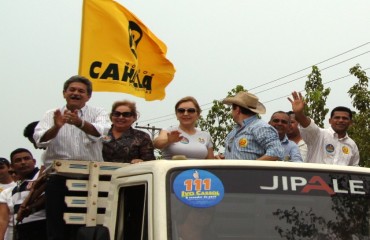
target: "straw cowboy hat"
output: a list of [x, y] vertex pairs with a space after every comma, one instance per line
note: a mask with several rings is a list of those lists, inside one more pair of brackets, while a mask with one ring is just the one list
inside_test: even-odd
[[229, 105], [230, 105], [234, 104], [250, 110], [251, 111], [256, 113], [263, 114], [267, 111], [265, 107], [262, 103], [257, 100], [259, 100], [257, 96], [251, 93], [245, 91], [241, 91], [236, 94], [236, 95], [232, 97], [228, 97], [223, 100], [222, 103]]

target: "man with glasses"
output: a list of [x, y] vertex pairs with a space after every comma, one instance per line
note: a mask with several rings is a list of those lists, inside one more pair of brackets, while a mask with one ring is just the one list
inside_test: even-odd
[[329, 128], [325, 129], [319, 127], [308, 117], [304, 113], [305, 102], [301, 93], [293, 92], [292, 94], [292, 98], [288, 98], [292, 105], [292, 109], [295, 114], [296, 119], [300, 125], [300, 131], [303, 139], [306, 143], [308, 148], [307, 162], [315, 163], [334, 164], [338, 165], [359, 166], [359, 152], [356, 143], [348, 136], [347, 131], [352, 122], [352, 112], [349, 108], [341, 106], [334, 108], [331, 112], [329, 120], [330, 126]]
[[[64, 83], [63, 92], [63, 96], [66, 101], [66, 105], [57, 109], [49, 110], [41, 120], [35, 129], [34, 138], [38, 147], [46, 147], [43, 157], [45, 167], [49, 167], [53, 160], [61, 159], [70, 160], [103, 161], [102, 152], [102, 140], [104, 135], [106, 135], [110, 127], [109, 115], [104, 109], [90, 106], [86, 104], [90, 99], [92, 94], [92, 84], [86, 77], [78, 76], [73, 76]], [[64, 198], [67, 191], [65, 184], [66, 178], [58, 175], [52, 175], [48, 180], [46, 190], [46, 198], [47, 200], [46, 211], [48, 222], [48, 240], [54, 240], [58, 239], [63, 240], [69, 239], [69, 229], [73, 227], [65, 225], [63, 218], [63, 214], [66, 208]]]
[[224, 152], [225, 159], [263, 160], [273, 161], [283, 159], [283, 155], [284, 151], [279, 140], [277, 131], [271, 126], [259, 118], [258, 114], [264, 114], [266, 111], [264, 104], [260, 103], [258, 97], [248, 92], [243, 91], [236, 93], [236, 96], [225, 98], [223, 101], [224, 104], [232, 105], [232, 112], [231, 112], [233, 119], [236, 124], [232, 130], [227, 136], [225, 143], [225, 154]]
[[276, 111], [271, 117], [269, 124], [275, 128], [277, 130], [282, 147], [283, 145], [284, 151], [284, 156], [283, 161], [296, 162], [303, 162], [302, 157], [299, 150], [298, 145], [292, 141], [288, 139], [287, 135], [291, 122], [290, 123], [290, 118], [288, 114], [282, 111]]

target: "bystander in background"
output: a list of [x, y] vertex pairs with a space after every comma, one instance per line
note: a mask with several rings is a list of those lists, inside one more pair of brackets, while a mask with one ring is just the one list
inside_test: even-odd
[[282, 111], [278, 111], [273, 114], [272, 115], [269, 124], [272, 126], [277, 130], [281, 144], [284, 149], [284, 156], [283, 161], [296, 162], [303, 162], [302, 157], [299, 150], [298, 145], [292, 141], [288, 139], [287, 134], [289, 128], [291, 123], [288, 114]]
[[40, 171], [36, 166], [35, 168], [36, 161], [29, 150], [22, 148], [16, 149], [10, 154], [11, 164], [19, 179], [16, 186], [5, 190], [0, 195], [0, 239], [12, 239], [12, 235], [11, 230], [6, 234], [6, 228], [9, 224], [10, 230], [14, 222], [12, 217], [14, 214], [14, 220], [19, 219], [14, 226], [14, 232], [15, 240], [46, 240], [46, 231], [45, 206], [45, 200], [42, 196], [31, 205], [26, 206], [22, 205], [30, 192], [33, 184], [39, 175]]
[[303, 162], [307, 162], [307, 154], [308, 148], [307, 150], [307, 145], [303, 139], [302, 139], [298, 125], [300, 124], [296, 121], [294, 112], [292, 111], [288, 111], [287, 114], [289, 115], [290, 119], [290, 126], [288, 129], [287, 135], [288, 139], [296, 143], [297, 144], [301, 154]]

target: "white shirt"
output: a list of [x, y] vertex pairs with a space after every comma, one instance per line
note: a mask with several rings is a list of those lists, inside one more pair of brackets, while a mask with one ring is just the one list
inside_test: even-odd
[[12, 188], [16, 186], [16, 184], [13, 180], [11, 183], [4, 184], [0, 183], [0, 192], [1, 192], [6, 189], [8, 188]]
[[[0, 194], [0, 203], [2, 203], [7, 204], [7, 205], [9, 209], [9, 222], [8, 227], [5, 234], [4, 239], [5, 240], [9, 240], [13, 239], [13, 205], [11, 200], [12, 192], [13, 188], [17, 185], [15, 184], [17, 183], [13, 182], [9, 184], [2, 184], [3, 189]], [[6, 185], [5, 187], [3, 186]]]
[[197, 128], [195, 133], [191, 135], [185, 132], [178, 126], [173, 126], [175, 127], [170, 127], [165, 130], [169, 132], [177, 130], [181, 133], [182, 139], [178, 142], [173, 143], [168, 146], [162, 150], [163, 158], [166, 159], [172, 159], [173, 156], [178, 155], [185, 155], [187, 159], [206, 159], [208, 152], [209, 148], [213, 147], [212, 139], [209, 133], [198, 129]]
[[[17, 183], [17, 190], [13, 189], [12, 188], [11, 199], [13, 208], [17, 208], [16, 207], [21, 205], [28, 196], [32, 187], [33, 183], [37, 180], [40, 173], [40, 169], [35, 174], [32, 179], [26, 179], [22, 181], [19, 180]], [[24, 224], [36, 221], [43, 220], [46, 218], [46, 214], [45, 209], [41, 209], [37, 211], [24, 218], [20, 224]], [[17, 212], [14, 212], [14, 219], [17, 219]]]
[[301, 154], [303, 162], [307, 162], [307, 154], [308, 150], [307, 145], [303, 139], [301, 139], [297, 144], [299, 148], [299, 150]]
[[320, 128], [311, 120], [310, 124], [305, 128], [299, 126], [300, 131], [303, 139], [306, 143], [308, 148], [307, 158], [307, 162], [314, 163], [319, 163], [341, 165], [358, 166], [359, 162], [359, 152], [356, 144], [346, 133], [346, 136], [342, 138], [338, 138], [338, 134], [331, 128], [325, 129]]
[[[76, 126], [69, 124], [65, 124], [59, 131], [56, 137], [46, 142], [40, 142], [42, 137], [54, 124], [54, 114], [55, 110], [49, 110], [35, 128], [35, 132], [33, 136], [38, 146], [43, 147], [47, 147], [42, 157], [42, 160], [47, 168], [53, 160], [62, 159], [96, 161], [103, 161], [102, 152], [102, 136], [106, 135], [111, 126], [108, 113], [104, 109], [85, 105], [78, 113], [80, 118], [92, 124], [100, 134], [100, 137], [96, 137], [87, 134]], [[63, 113], [66, 108], [66, 105], [59, 110]]]

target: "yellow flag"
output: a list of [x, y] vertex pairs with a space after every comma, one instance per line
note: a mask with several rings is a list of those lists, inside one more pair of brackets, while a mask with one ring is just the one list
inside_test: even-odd
[[150, 100], [162, 100], [165, 96], [165, 87], [170, 83], [174, 76], [175, 69], [172, 63], [165, 57], [167, 49], [164, 43], [155, 36], [135, 15], [113, 0], [84, 0], [80, 55], [80, 59], [79, 74], [87, 77], [92, 80], [94, 91], [118, 92], [123, 92]]

